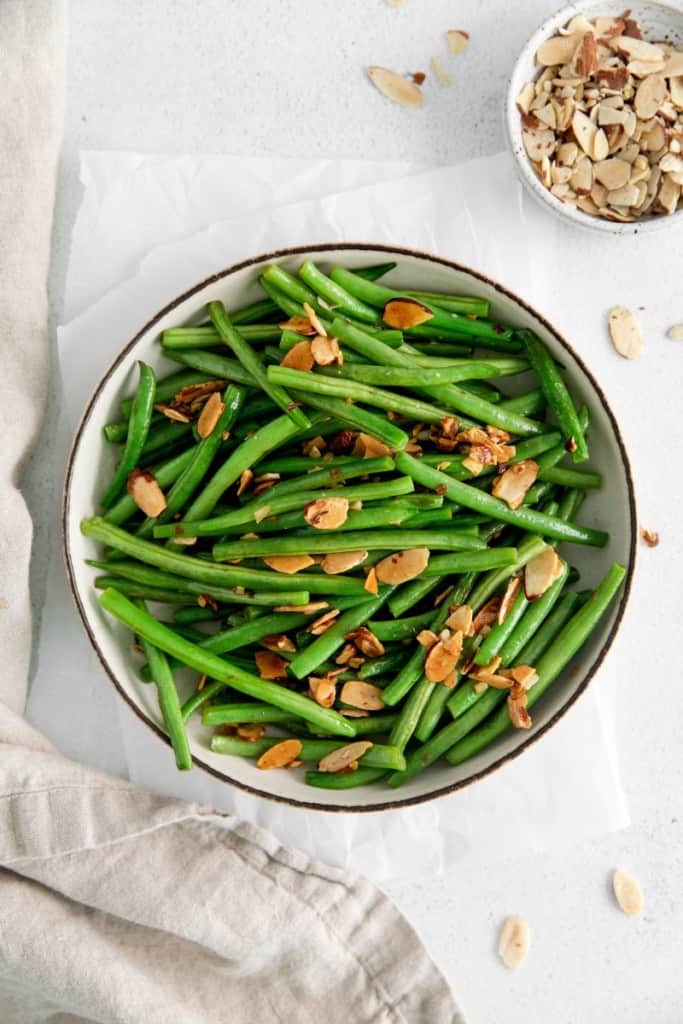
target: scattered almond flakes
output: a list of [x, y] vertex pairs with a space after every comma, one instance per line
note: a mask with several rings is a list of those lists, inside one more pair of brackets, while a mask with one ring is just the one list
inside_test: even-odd
[[[204, 594], [204, 593], [197, 596], [197, 603], [200, 608], [208, 608], [214, 612], [218, 612], [218, 602], [209, 594]], [[235, 591], [237, 593], [236, 588]]]
[[441, 60], [438, 56], [432, 56], [430, 59], [430, 65], [439, 84], [444, 87], [449, 87], [452, 83], [452, 77], [445, 69]]
[[500, 605], [501, 597], [491, 597], [479, 611], [474, 618], [472, 625], [474, 635], [483, 635], [497, 619], [498, 612]]
[[249, 487], [254, 477], [253, 471], [247, 467], [241, 474], [237, 490], [237, 497], [240, 497]]
[[608, 317], [608, 324], [610, 335], [615, 349], [623, 358], [632, 359], [640, 357], [642, 350], [642, 333], [639, 325], [633, 313], [626, 306], [615, 306], [610, 311]]
[[326, 555], [320, 564], [324, 573], [329, 574], [334, 574], [343, 573], [359, 565], [367, 558], [368, 551], [357, 551], [355, 552], [349, 552], [331, 553]]
[[127, 479], [126, 488], [127, 492], [137, 506], [147, 517], [156, 518], [167, 508], [166, 498], [154, 475], [148, 471], [137, 468], [132, 470]]
[[498, 945], [498, 953], [506, 967], [515, 970], [521, 966], [527, 954], [530, 943], [530, 936], [528, 927], [525, 921], [519, 916], [509, 916], [504, 920], [500, 931]]
[[377, 578], [380, 582], [395, 585], [406, 582], [419, 576], [428, 565], [430, 552], [428, 548], [414, 548], [389, 555], [378, 563], [375, 568]]
[[311, 371], [314, 364], [314, 360], [311, 343], [312, 342], [304, 340], [294, 345], [285, 355], [281, 361], [280, 366], [291, 368], [303, 372], [307, 372]]
[[465, 30], [448, 30], [445, 34], [449, 50], [451, 54], [456, 55], [460, 53], [467, 47], [470, 36]]
[[671, 326], [667, 331], [667, 337], [672, 340], [677, 341], [683, 341], [683, 323], [682, 323]]
[[281, 680], [286, 678], [287, 674], [287, 662], [279, 655], [276, 652], [268, 650], [262, 650], [255, 653], [255, 661], [260, 677], [266, 680]]
[[393, 328], [403, 330], [420, 325], [432, 319], [435, 314], [421, 303], [413, 299], [407, 298], [395, 298], [386, 303], [382, 317], [384, 323]]
[[294, 574], [315, 564], [313, 558], [305, 554], [300, 555], [268, 556], [262, 559], [269, 567], [275, 571], [287, 574]]
[[381, 696], [382, 690], [377, 686], [359, 679], [345, 681], [341, 691], [340, 697], [341, 703], [366, 710], [381, 710], [385, 706]]
[[212, 434], [218, 423], [225, 409], [225, 405], [220, 396], [220, 392], [213, 392], [209, 397], [202, 409], [197, 422], [197, 432], [201, 438], [207, 438]]
[[348, 768], [357, 763], [360, 758], [373, 746], [372, 742], [367, 740], [359, 740], [338, 748], [332, 751], [321, 759], [318, 765], [318, 770], [325, 772], [338, 772]]
[[303, 514], [306, 522], [315, 529], [324, 530], [333, 530], [344, 524], [348, 516], [349, 504], [346, 498], [329, 497], [316, 499], [304, 506]]
[[327, 334], [326, 330], [315, 311], [307, 302], [303, 302], [303, 308], [310, 323], [316, 335], [325, 337]]
[[372, 66], [367, 69], [369, 77], [377, 89], [387, 98], [404, 106], [420, 106], [423, 102], [424, 96], [418, 85], [401, 75], [388, 69], [376, 66]]
[[613, 887], [616, 900], [621, 910], [628, 916], [636, 916], [642, 912], [644, 903], [640, 885], [634, 877], [621, 869], [616, 869], [613, 875]]
[[647, 547], [652, 548], [656, 547], [659, 543], [659, 533], [645, 528], [641, 528], [640, 534], [643, 542]]
[[524, 570], [524, 586], [527, 599], [533, 601], [540, 597], [562, 574], [564, 570], [564, 564], [557, 554], [556, 549], [547, 546], [540, 554], [527, 563]]
[[288, 767], [298, 758], [302, 750], [302, 744], [300, 740], [296, 739], [287, 739], [272, 746], [259, 757], [256, 763], [257, 768], [264, 770], [275, 768]]
[[222, 379], [216, 379], [196, 384], [188, 385], [181, 389], [173, 398], [173, 405], [177, 407], [190, 406], [195, 406], [198, 402], [202, 401], [214, 392], [224, 390], [228, 382]]
[[525, 690], [529, 690], [538, 680], [538, 674], [532, 666], [524, 665], [518, 665], [509, 670], [505, 670], [515, 682], [522, 686]]

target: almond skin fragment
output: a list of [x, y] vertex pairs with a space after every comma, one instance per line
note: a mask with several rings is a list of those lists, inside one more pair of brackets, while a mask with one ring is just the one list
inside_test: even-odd
[[310, 341], [301, 341], [293, 346], [285, 355], [281, 362], [281, 366], [290, 368], [305, 372], [310, 372], [314, 364], [314, 358]]
[[525, 593], [528, 600], [533, 601], [540, 597], [559, 577], [563, 572], [564, 564], [553, 547], [547, 547], [524, 567], [524, 583]]
[[515, 971], [521, 966], [527, 954], [530, 942], [529, 930], [527, 924], [520, 916], [509, 916], [504, 920], [499, 934], [498, 953], [506, 967]]
[[539, 468], [535, 461], [528, 459], [513, 464], [495, 479], [492, 489], [492, 495], [504, 501], [512, 509], [519, 509], [523, 503], [525, 495], [537, 479]]
[[318, 765], [318, 770], [325, 772], [338, 772], [348, 768], [359, 760], [373, 745], [371, 741], [364, 740], [351, 743], [332, 751], [321, 759]]
[[387, 98], [404, 106], [419, 106], [423, 103], [424, 97], [420, 88], [413, 82], [399, 74], [388, 69], [376, 66], [372, 66], [367, 69], [369, 77], [377, 89]]
[[415, 548], [393, 554], [380, 561], [375, 568], [377, 580], [380, 582], [395, 585], [414, 579], [422, 573], [428, 565], [430, 553], [428, 548]]
[[642, 912], [644, 903], [641, 889], [636, 879], [624, 870], [616, 869], [613, 875], [613, 887], [616, 900], [621, 910], [628, 916], [636, 916]]
[[652, 548], [656, 547], [659, 543], [659, 536], [658, 532], [649, 530], [645, 528], [641, 528], [641, 538], [643, 542], [647, 547]]
[[360, 680], [349, 680], [343, 685], [340, 697], [341, 702], [350, 706], [366, 710], [380, 710], [385, 707], [381, 694], [381, 689], [373, 684]]
[[315, 529], [326, 530], [335, 529], [345, 523], [348, 515], [349, 503], [346, 498], [320, 498], [308, 503], [304, 508], [303, 514], [307, 523]]
[[145, 515], [152, 518], [158, 517], [166, 508], [167, 504], [165, 496], [153, 474], [148, 471], [136, 468], [132, 470], [127, 479], [126, 488], [129, 495]]
[[361, 564], [369, 556], [367, 551], [335, 553], [327, 554], [320, 564], [324, 573], [329, 574], [334, 574], [343, 573]]
[[293, 555], [291, 556], [272, 556], [264, 557], [263, 560], [270, 568], [278, 572], [289, 574], [294, 574], [315, 564], [313, 559], [307, 555]]
[[225, 408], [225, 405], [220, 396], [220, 392], [213, 392], [204, 405], [197, 421], [197, 432], [202, 439], [210, 436], [217, 425]]
[[264, 770], [275, 768], [287, 767], [297, 760], [302, 750], [302, 745], [300, 740], [296, 739], [288, 739], [276, 744], [263, 753], [258, 759], [256, 763], [257, 768]]
[[287, 674], [287, 662], [274, 651], [264, 650], [262, 651], [257, 651], [255, 655], [255, 661], [260, 677], [265, 680], [281, 680], [286, 678]]
[[629, 359], [638, 358], [642, 352], [642, 335], [640, 327], [633, 313], [626, 306], [615, 306], [610, 311], [608, 317], [608, 325], [610, 334], [615, 350], [623, 357]]
[[385, 306], [383, 313], [383, 321], [389, 326], [401, 330], [420, 325], [432, 319], [434, 315], [427, 307], [413, 299], [405, 298], [391, 299]]

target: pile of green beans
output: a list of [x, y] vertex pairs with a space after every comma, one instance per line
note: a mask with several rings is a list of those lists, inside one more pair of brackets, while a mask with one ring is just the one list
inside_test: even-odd
[[[568, 464], [588, 461], [589, 410], [577, 407], [553, 355], [535, 334], [497, 322], [487, 299], [401, 287], [395, 263], [366, 268], [320, 267], [306, 259], [296, 271], [270, 264], [259, 278], [263, 296], [235, 312], [214, 300], [196, 323], [165, 330], [159, 339], [163, 354], [180, 368], [162, 379], [141, 362], [136, 390], [122, 399], [120, 417], [103, 429], [106, 442], [119, 452], [97, 516], [83, 521], [80, 528], [98, 547], [89, 561], [102, 608], [134, 633], [141, 653], [140, 678], [156, 686], [160, 710], [179, 770], [193, 765], [186, 724], [194, 716], [215, 733], [206, 742], [214, 754], [255, 759], [258, 766], [301, 764], [304, 783], [334, 790], [381, 782], [398, 788], [439, 760], [444, 771], [477, 755], [513, 726], [507, 688], [480, 682], [475, 672], [500, 673], [531, 667], [526, 709], [540, 700], [606, 613], [622, 586], [625, 570], [615, 563], [594, 591], [575, 591], [570, 544], [603, 547], [609, 535], [576, 519], [583, 500], [604, 483], [598, 470]], [[448, 619], [465, 604], [474, 618], [448, 680], [435, 683], [428, 651], [453, 639]], [[525, 567], [561, 544], [557, 572], [540, 597], [525, 591]], [[519, 500], [509, 500], [496, 481], [532, 469]], [[347, 764], [347, 745], [362, 744]], [[277, 759], [284, 740], [292, 757]]]

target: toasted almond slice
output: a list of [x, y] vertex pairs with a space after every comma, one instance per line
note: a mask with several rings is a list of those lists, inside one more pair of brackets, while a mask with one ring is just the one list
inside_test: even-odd
[[305, 506], [303, 512], [306, 522], [315, 529], [324, 530], [333, 530], [344, 524], [348, 516], [349, 503], [346, 498], [329, 497], [316, 499]]
[[666, 82], [661, 74], [652, 74], [642, 80], [636, 92], [634, 103], [635, 113], [642, 120], [648, 120], [654, 117], [667, 95]]
[[237, 725], [236, 734], [239, 738], [248, 742], [255, 742], [263, 737], [265, 730], [265, 726], [260, 723], [245, 723]]
[[513, 464], [495, 479], [492, 489], [492, 495], [506, 502], [511, 509], [518, 509], [523, 503], [525, 495], [537, 478], [539, 469], [538, 464], [533, 460], [528, 459]]
[[377, 564], [375, 568], [378, 582], [394, 585], [406, 582], [419, 576], [428, 565], [430, 552], [428, 548], [415, 548], [391, 554]]
[[313, 559], [308, 555], [279, 556], [272, 556], [264, 557], [263, 560], [270, 568], [278, 572], [289, 574], [294, 574], [315, 564]]
[[147, 517], [156, 518], [167, 508], [166, 498], [154, 475], [150, 471], [134, 468], [128, 476], [126, 486], [127, 492], [137, 506]]
[[531, 717], [527, 709], [527, 693], [524, 687], [518, 683], [514, 683], [511, 691], [507, 698], [507, 707], [510, 720], [514, 728], [527, 730], [531, 728], [532, 722]]
[[327, 574], [334, 574], [343, 573], [361, 564], [367, 557], [368, 551], [357, 551], [355, 552], [332, 553], [325, 556], [321, 563], [322, 570]]
[[667, 336], [670, 340], [679, 341], [683, 341], [683, 323], [672, 325], [666, 332]]
[[292, 738], [283, 741], [272, 746], [259, 757], [256, 763], [257, 768], [264, 770], [286, 767], [290, 766], [299, 756], [302, 750], [302, 744], [300, 740]]
[[376, 595], [379, 589], [378, 583], [378, 579], [375, 567], [371, 567], [366, 577], [364, 585], [364, 589], [369, 593]]
[[254, 477], [253, 471], [249, 468], [247, 468], [241, 474], [237, 491], [237, 497], [240, 497], [249, 487]]
[[165, 417], [175, 422], [186, 423], [191, 422], [191, 416], [181, 409], [175, 407], [164, 403], [157, 403], [153, 406], [155, 410], [162, 413]]
[[417, 326], [433, 319], [434, 313], [421, 303], [409, 298], [395, 298], [386, 303], [383, 313], [383, 320], [388, 326], [402, 330]]
[[610, 335], [615, 349], [623, 358], [634, 359], [641, 355], [643, 343], [641, 329], [633, 313], [626, 306], [615, 306], [610, 311], [608, 317], [608, 324]]
[[625, 54], [631, 58], [648, 62], [661, 62], [664, 58], [664, 51], [658, 46], [647, 42], [641, 39], [637, 39], [626, 35], [622, 35], [614, 38], [611, 45], [618, 51]]
[[448, 30], [445, 34], [450, 54], [457, 55], [463, 51], [467, 46], [470, 38], [468, 33], [463, 30]]
[[527, 954], [530, 943], [529, 929], [526, 923], [520, 916], [509, 916], [504, 920], [500, 931], [498, 945], [498, 953], [506, 967], [512, 970], [518, 969], [522, 964]]
[[446, 681], [456, 667], [458, 659], [462, 651], [462, 634], [458, 633], [446, 640], [440, 640], [430, 648], [426, 657], [424, 667], [425, 676], [431, 682], [438, 683]]
[[642, 891], [638, 882], [633, 876], [618, 868], [613, 875], [613, 887], [616, 900], [621, 910], [628, 916], [636, 916], [642, 912], [644, 904]]
[[290, 368], [305, 372], [309, 372], [315, 364], [310, 341], [301, 341], [293, 346], [285, 355], [281, 362], [281, 366]]
[[382, 690], [377, 686], [359, 679], [349, 680], [343, 685], [340, 696], [341, 702], [350, 706], [368, 710], [380, 710], [385, 706], [381, 696]]
[[469, 636], [473, 634], [473, 611], [471, 607], [466, 604], [451, 607], [449, 616], [446, 621], [446, 626], [454, 632], [460, 631], [465, 636]]
[[328, 607], [328, 601], [318, 601], [316, 602], [311, 602], [308, 604], [299, 606], [295, 605], [286, 605], [276, 606], [274, 609], [275, 612], [296, 612], [306, 615], [313, 614]]
[[428, 650], [438, 642], [438, 637], [436, 633], [429, 629], [424, 629], [419, 632], [416, 637], [418, 644]]
[[629, 181], [631, 170], [631, 165], [625, 161], [618, 158], [611, 158], [595, 163], [593, 166], [594, 173], [597, 180], [603, 184], [609, 190], [616, 190], [627, 184]]
[[324, 337], [327, 333], [325, 328], [321, 322], [314, 309], [306, 302], [303, 303], [303, 308], [307, 318], [314, 330], [315, 334]]
[[556, 550], [551, 547], [547, 547], [527, 564], [524, 571], [524, 584], [526, 597], [531, 601], [536, 600], [557, 580], [564, 570], [564, 564], [557, 554]]
[[493, 624], [497, 619], [498, 610], [500, 605], [500, 597], [493, 597], [487, 601], [474, 618], [472, 626], [475, 635], [479, 635], [485, 629]]
[[424, 97], [420, 88], [414, 82], [391, 70], [376, 66], [372, 66], [367, 68], [369, 77], [378, 90], [387, 98], [404, 106], [418, 106], [423, 103]]
[[513, 576], [509, 581], [499, 607], [497, 615], [497, 621], [500, 625], [505, 621], [521, 589], [522, 583], [521, 576]]
[[306, 627], [306, 631], [317, 636], [321, 635], [331, 627], [335, 620], [340, 615], [340, 610], [332, 608], [326, 611], [318, 618]]
[[336, 685], [333, 679], [327, 676], [321, 677], [310, 676], [308, 681], [311, 694], [313, 698], [320, 706], [329, 708], [334, 704], [336, 697]]
[[524, 687], [525, 690], [529, 690], [538, 680], [538, 675], [536, 671], [533, 667], [525, 665], [516, 666], [510, 670], [510, 675], [515, 682]]
[[225, 409], [225, 405], [220, 396], [220, 392], [213, 392], [204, 405], [197, 421], [197, 432], [201, 438], [209, 437], [213, 432], [217, 425]]
[[268, 649], [276, 651], [296, 652], [297, 649], [293, 641], [285, 634], [271, 634], [264, 637], [260, 642]]
[[336, 338], [320, 335], [316, 335], [311, 344], [311, 349], [313, 357], [316, 364], [324, 366], [336, 363], [340, 364], [344, 361]]
[[345, 639], [353, 642], [358, 649], [368, 658], [375, 658], [385, 654], [385, 648], [381, 642], [368, 627], [362, 626], [354, 631], [346, 635]]
[[567, 36], [558, 35], [544, 41], [536, 52], [536, 60], [538, 64], [547, 67], [568, 64], [573, 58], [579, 40], [577, 35], [572, 34]]
[[287, 675], [287, 662], [274, 651], [265, 650], [255, 652], [255, 661], [261, 678], [268, 680], [278, 680], [285, 679]]
[[597, 132], [597, 128], [585, 113], [577, 108], [572, 118], [572, 128], [576, 141], [584, 152], [590, 157], [594, 157], [593, 147], [595, 136]]
[[278, 327], [282, 330], [289, 330], [295, 333], [306, 335], [313, 335], [318, 333], [308, 317], [295, 316], [297, 317], [292, 317], [285, 321], [278, 323]]
[[173, 401], [174, 406], [190, 406], [203, 399], [215, 391], [223, 391], [228, 382], [220, 378], [196, 384], [188, 385], [175, 394]]
[[361, 432], [357, 437], [353, 449], [353, 454], [366, 458], [372, 458], [392, 454], [391, 448], [383, 442], [372, 436]]
[[585, 32], [582, 37], [578, 48], [574, 56], [574, 60], [577, 74], [581, 77], [590, 77], [598, 70], [598, 56], [596, 39], [592, 25], [590, 30]]
[[364, 740], [359, 740], [335, 749], [321, 759], [318, 765], [318, 770], [325, 772], [337, 772], [345, 770], [358, 761], [373, 745], [372, 741]]

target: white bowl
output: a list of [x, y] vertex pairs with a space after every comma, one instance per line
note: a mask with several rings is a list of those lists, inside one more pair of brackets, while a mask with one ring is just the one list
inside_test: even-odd
[[[468, 762], [456, 768], [439, 762], [398, 790], [379, 784], [338, 792], [309, 788], [296, 771], [259, 771], [253, 761], [211, 753], [208, 743], [210, 733], [195, 716], [188, 726], [194, 762], [222, 780], [258, 794], [301, 806], [330, 810], [376, 810], [419, 802], [458, 789], [491, 772], [534, 742], [567, 711], [592, 678], [614, 639], [627, 600], [635, 559], [636, 515], [629, 462], [620, 431], [601, 389], [575, 352], [541, 315], [500, 285], [463, 266], [430, 255], [383, 246], [342, 244], [292, 249], [249, 260], [226, 269], [197, 284], [163, 309], [129, 341], [99, 382], [79, 424], [68, 463], [63, 508], [63, 526], [68, 576], [79, 614], [96, 653], [117, 690], [136, 714], [166, 743], [154, 688], [139, 682], [140, 660], [133, 654], [130, 632], [101, 610], [93, 584], [97, 572], [84, 563], [97, 555], [97, 545], [79, 532], [80, 520], [98, 513], [98, 498], [113, 469], [115, 453], [102, 439], [103, 425], [119, 418], [119, 401], [133, 387], [137, 359], [146, 360], [162, 375], [177, 369], [164, 355], [156, 339], [164, 328], [198, 322], [208, 301], [218, 298], [234, 309], [257, 298], [259, 272], [264, 265], [275, 260], [292, 270], [311, 252], [322, 266], [340, 262], [351, 268], [394, 259], [399, 265], [386, 279], [393, 285], [478, 296], [491, 301], [493, 316], [508, 323], [533, 329], [565, 367], [575, 398], [591, 411], [591, 445], [608, 487], [602, 492], [590, 492], [579, 518], [588, 525], [609, 528], [611, 538], [605, 549], [570, 547], [570, 562], [581, 571], [581, 588], [595, 585], [615, 560], [627, 566], [628, 574], [623, 592], [573, 662], [534, 709], [534, 725], [530, 733], [512, 730]], [[195, 675], [179, 673], [179, 685], [192, 692]], [[169, 772], [175, 770], [169, 756]]]
[[592, 216], [565, 203], [551, 194], [540, 181], [524, 149], [520, 113], [516, 106], [516, 99], [525, 84], [536, 79], [540, 70], [535, 57], [541, 43], [553, 36], [576, 15], [585, 14], [590, 20], [597, 16], [615, 17], [630, 9], [632, 18], [637, 20], [647, 41], [666, 41], [678, 46], [683, 46], [683, 10], [664, 3], [647, 2], [628, 4], [619, 0], [604, 2], [573, 3], [563, 8], [545, 22], [528, 40], [514, 66], [507, 88], [504, 113], [506, 134], [520, 178], [527, 191], [549, 209], [566, 220], [578, 226], [613, 235], [629, 235], [655, 231], [680, 223], [682, 210], [670, 215], [647, 215], [632, 223], [623, 223]]

